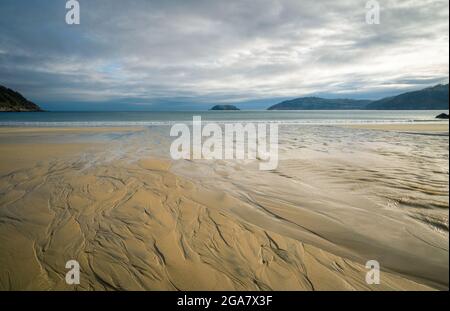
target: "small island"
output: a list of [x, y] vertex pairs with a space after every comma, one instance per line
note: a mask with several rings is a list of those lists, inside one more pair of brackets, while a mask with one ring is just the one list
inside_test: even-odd
[[233, 105], [217, 105], [213, 107], [209, 110], [216, 111], [236, 111], [240, 110], [240, 109]]
[[43, 111], [39, 106], [29, 101], [19, 93], [12, 90], [1, 85], [0, 86], [0, 112], [38, 112]]

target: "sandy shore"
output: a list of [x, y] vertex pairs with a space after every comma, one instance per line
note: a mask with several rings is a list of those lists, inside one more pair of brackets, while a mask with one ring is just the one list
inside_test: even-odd
[[75, 127], [0, 127], [0, 135], [3, 134], [53, 134], [76, 133], [100, 133], [123, 132], [134, 132], [142, 129], [138, 127], [87, 127], [83, 128]]
[[416, 122], [418, 123], [396, 124], [372, 124], [350, 125], [346, 127], [351, 128], [363, 129], [380, 130], [393, 131], [410, 132], [425, 132], [434, 133], [438, 132], [443, 133], [448, 133], [449, 129], [449, 123], [422, 123]]
[[[112, 159], [106, 156], [105, 149], [110, 145], [58, 143], [0, 143], [0, 249], [0, 290], [281, 290], [430, 290], [434, 287], [392, 271], [383, 271], [381, 285], [368, 285], [365, 281], [366, 269], [357, 256], [343, 256], [346, 250], [332, 252], [302, 240], [302, 236], [315, 235], [304, 228], [314, 225], [314, 218], [308, 219], [308, 214], [280, 204], [267, 204], [262, 214], [249, 203], [224, 190], [217, 190], [175, 174], [170, 161], [149, 157], [129, 159], [123, 157]], [[99, 131], [90, 129], [0, 129], [3, 138], [20, 133], [38, 133], [42, 138], [60, 132]], [[65, 283], [65, 263], [73, 258], [81, 263], [81, 284], [74, 287]], [[285, 219], [292, 219], [290, 226], [284, 227]], [[327, 229], [332, 235], [333, 225], [331, 220]], [[295, 235], [292, 230], [304, 233]], [[302, 221], [306, 227], [300, 227]]]

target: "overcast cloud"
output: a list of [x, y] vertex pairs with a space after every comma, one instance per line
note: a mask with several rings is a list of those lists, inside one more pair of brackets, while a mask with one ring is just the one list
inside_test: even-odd
[[249, 0], [245, 1], [185, 0], [146, 1], [142, 0], [81, 0], [81, 25], [70, 26], [65, 23], [65, 0], [0, 0], [0, 84], [16, 89], [44, 107], [67, 109], [85, 106], [84, 102], [93, 107], [125, 107], [162, 108], [173, 109], [218, 102], [243, 102], [263, 100], [302, 96], [310, 94], [359, 98], [377, 98], [448, 81], [449, 61], [449, 0], [409, 0], [403, 1], [381, 0], [381, 25], [370, 25], [365, 22], [365, 0], [328, 1], [298, 0]]

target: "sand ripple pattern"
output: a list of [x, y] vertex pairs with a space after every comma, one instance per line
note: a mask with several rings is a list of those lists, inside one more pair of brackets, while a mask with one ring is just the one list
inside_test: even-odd
[[[442, 211], [448, 215], [448, 202], [443, 199], [448, 192], [448, 169], [443, 173], [441, 164], [425, 160], [428, 155], [420, 147], [412, 154], [414, 168], [400, 160], [402, 167], [383, 165], [396, 157], [402, 159], [404, 155], [376, 141], [362, 145], [361, 163], [366, 163], [365, 153], [378, 160], [370, 168], [338, 158], [330, 161], [327, 155], [332, 145], [334, 156], [347, 147], [345, 135], [360, 135], [346, 132], [323, 136], [329, 139], [318, 144], [311, 136], [296, 137], [297, 128], [283, 134], [282, 160], [278, 170], [263, 173], [248, 167], [246, 163], [196, 163], [187, 161], [178, 165], [166, 160], [147, 156], [151, 149], [166, 150], [164, 139], [147, 141], [150, 130], [123, 138], [114, 136], [104, 151], [81, 151], [75, 156], [51, 158], [0, 175], [0, 290], [7, 290], [256, 290], [367, 290], [448, 289], [448, 221], [442, 220]], [[369, 259], [380, 259], [384, 265], [381, 286], [366, 285], [364, 262]], [[81, 263], [81, 284], [75, 287], [65, 284], [65, 263], [73, 258]], [[448, 159], [448, 149], [441, 154]], [[437, 169], [440, 174], [433, 174], [431, 169]]]

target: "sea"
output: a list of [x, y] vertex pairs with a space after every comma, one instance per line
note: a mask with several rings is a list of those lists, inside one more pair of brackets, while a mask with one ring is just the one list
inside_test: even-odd
[[323, 125], [346, 124], [410, 123], [415, 122], [443, 122], [435, 119], [438, 114], [449, 111], [423, 110], [382, 111], [354, 110], [320, 110], [286, 111], [248, 110], [246, 111], [197, 111], [193, 112], [185, 111], [154, 112], [62, 112], [0, 113], [0, 126], [7, 127], [21, 127], [25, 126], [36, 127], [86, 127], [134, 126], [169, 125], [180, 122], [192, 122], [193, 116], [200, 116], [203, 120], [213, 122], [278, 122], [284, 124], [300, 124]]

